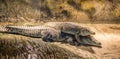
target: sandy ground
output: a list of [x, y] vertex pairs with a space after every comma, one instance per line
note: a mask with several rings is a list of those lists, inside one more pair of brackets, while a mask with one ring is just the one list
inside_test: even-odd
[[88, 47], [82, 46], [78, 47], [72, 46], [66, 44], [54, 43], [57, 45], [63, 48], [65, 48], [75, 53], [83, 56], [87, 58], [88, 59], [120, 59], [120, 24], [81, 24], [79, 25], [87, 27], [92, 28], [90, 29], [96, 32], [96, 35], [94, 35], [95, 38], [102, 43], [102, 48], [92, 47]]

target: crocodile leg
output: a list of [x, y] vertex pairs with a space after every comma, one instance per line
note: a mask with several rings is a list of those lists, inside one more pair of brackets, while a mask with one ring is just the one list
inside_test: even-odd
[[79, 34], [79, 30], [75, 35], [75, 37], [76, 41], [80, 44], [81, 43]]

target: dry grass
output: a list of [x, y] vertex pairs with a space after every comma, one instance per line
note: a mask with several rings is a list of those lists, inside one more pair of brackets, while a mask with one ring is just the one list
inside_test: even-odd
[[[117, 21], [119, 21], [115, 19], [119, 19], [120, 13], [119, 11], [120, 9], [119, 3], [116, 3], [116, 1], [112, 3], [110, 1], [98, 0], [90, 0], [92, 1], [87, 0], [83, 1], [84, 0], [65, 0], [67, 1], [61, 0], [56, 1], [54, 0], [49, 0], [41, 1], [43, 0], [37, 1], [39, 0], [31, 1], [33, 0], [28, 0], [22, 1], [24, 0], [19, 1], [15, 0], [6, 0], [3, 2], [0, 1], [1, 5], [0, 3], [1, 10], [0, 15], [0, 21], [4, 21], [7, 22], [5, 21], [12, 22], [34, 22], [47, 21], [51, 20], [49, 21], [66, 21], [83, 22], [89, 22], [91, 19], [98, 20], [96, 21], [101, 20], [110, 20]], [[111, 22], [113, 21], [109, 21]], [[66, 12], [63, 12], [64, 11]]]

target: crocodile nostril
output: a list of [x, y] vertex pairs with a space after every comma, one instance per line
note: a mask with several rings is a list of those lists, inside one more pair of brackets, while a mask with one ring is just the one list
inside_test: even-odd
[[95, 32], [91, 33], [94, 35], [95, 35]]
[[97, 43], [100, 45], [101, 45], [101, 43]]

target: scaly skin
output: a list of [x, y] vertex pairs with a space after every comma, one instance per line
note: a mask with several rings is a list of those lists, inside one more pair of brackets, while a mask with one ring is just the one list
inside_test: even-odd
[[56, 46], [56, 45], [44, 42], [38, 39], [26, 38], [27, 37], [21, 38], [19, 38], [15, 37], [17, 38], [13, 39], [0, 38], [0, 59], [84, 59], [84, 57], [80, 56], [77, 55], [66, 49]]
[[[36, 37], [42, 37], [42, 33], [43, 31], [50, 32], [52, 33], [50, 34], [54, 34], [52, 35], [60, 33], [55, 30], [55, 29], [43, 26], [38, 26], [36, 27], [32, 26], [34, 27], [24, 26], [6, 26], [7, 32], [11, 33], [15, 33], [24, 35], [28, 36], [26, 35]], [[54, 31], [54, 32], [53, 33], [53, 31]]]

